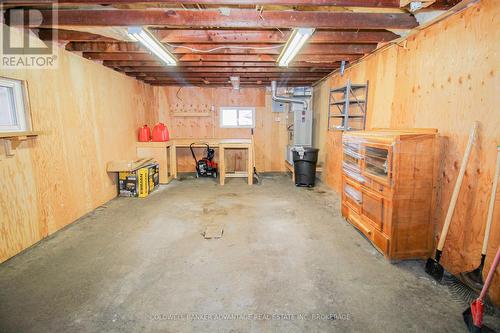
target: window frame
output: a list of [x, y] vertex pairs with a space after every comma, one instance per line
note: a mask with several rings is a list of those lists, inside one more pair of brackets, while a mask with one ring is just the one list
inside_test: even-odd
[[9, 125], [11, 126], [4, 125], [0, 125], [0, 133], [14, 134], [18, 133], [29, 132], [32, 130], [31, 115], [26, 81], [10, 78], [0, 76], [0, 87], [4, 87], [11, 88], [13, 92], [14, 106], [14, 111], [16, 115], [17, 119], [17, 125]]
[[[255, 128], [256, 124], [256, 112], [255, 107], [220, 107], [220, 112], [219, 116], [220, 120], [220, 128], [246, 128], [250, 129]], [[251, 110], [252, 112], [252, 124], [250, 125], [224, 125], [224, 121], [223, 112], [225, 110], [236, 110], [237, 112], [237, 116], [236, 118], [239, 123], [239, 112], [242, 110]]]

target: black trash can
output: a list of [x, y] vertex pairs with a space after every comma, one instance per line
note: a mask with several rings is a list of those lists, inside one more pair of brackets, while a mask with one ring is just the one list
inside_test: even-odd
[[316, 171], [316, 167], [318, 156], [319, 149], [315, 148], [305, 147], [295, 147], [293, 151], [294, 170], [295, 176], [295, 186], [305, 186], [312, 187], [315, 185]]

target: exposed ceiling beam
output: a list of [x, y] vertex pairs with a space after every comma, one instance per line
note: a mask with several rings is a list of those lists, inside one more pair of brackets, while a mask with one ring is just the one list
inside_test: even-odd
[[269, 62], [272, 61], [276, 61], [277, 57], [272, 55], [229, 55], [209, 54], [203, 55], [191, 54], [187, 54], [179, 57], [179, 61], [187, 62], [198, 61], [239, 61], [237, 62], [246, 61], [252, 61], [256, 62], [261, 61]]
[[[155, 79], [141, 80], [147, 83], [161, 83], [165, 84], [188, 83], [194, 84], [201, 83], [212, 84], [216, 83], [221, 84], [227, 84], [230, 82], [229, 78], [222, 80], [211, 80], [211, 78], [199, 78], [195, 79], [177, 78], [178, 79], [158, 80]], [[307, 80], [300, 80], [285, 78], [279, 78], [265, 79], [253, 78], [246, 80], [240, 78], [240, 83], [249, 83], [269, 85], [273, 81], [277, 81], [281, 83], [293, 83], [299, 85], [309, 85], [317, 81], [322, 78], [318, 78]]]
[[[213, 61], [201, 61], [199, 62], [182, 62], [178, 63], [178, 67], [186, 68], [187, 67], [275, 67], [277, 66], [276, 62], [231, 62], [219, 61], [221, 62]], [[103, 65], [111, 67], [160, 67], [162, 68], [166, 66], [158, 61], [107, 61], [103, 61]], [[302, 62], [297, 62], [290, 64], [290, 68], [306, 67], [310, 67], [314, 66], [310, 63]], [[335, 67], [339, 64], [333, 64], [329, 66], [326, 64], [321, 64], [322, 67]]]
[[[212, 81], [207, 79], [201, 78], [196, 80], [187, 80], [183, 79], [173, 80], [143, 80], [144, 83], [155, 85], [176, 85], [174, 86], [183, 85], [206, 85], [212, 87], [217, 85], [231, 87], [230, 80]], [[296, 86], [310, 86], [320, 79], [308, 80], [290, 80], [285, 78], [277, 80], [279, 85]], [[258, 85], [262, 86], [266, 86], [270, 85], [272, 80], [251, 80], [247, 81], [243, 80], [240, 80], [240, 86]]]
[[[197, 30], [175, 29], [164, 30], [156, 29], [152, 31], [162, 42], [175, 43], [218, 43], [231, 44], [235, 43], [239, 44], [254, 43], [285, 43], [290, 35], [289, 31], [280, 32], [276, 30]], [[392, 41], [400, 36], [389, 31], [316, 31], [308, 41], [309, 44], [314, 43], [374, 43]], [[55, 38], [60, 41], [91, 41], [118, 42], [118, 40], [87, 32], [59, 29], [54, 29], [54, 34], [50, 34], [50, 29], [39, 29], [39, 37], [43, 40], [51, 40]]]
[[198, 73], [201, 75], [191, 75], [184, 73], [171, 73], [168, 75], [161, 75], [157, 73], [137, 73], [135, 74], [125, 73], [129, 76], [135, 77], [139, 79], [152, 78], [160, 80], [168, 80], [181, 78], [190, 79], [194, 80], [200, 78], [205, 78], [214, 80], [227, 80], [231, 76], [237, 76], [243, 79], [249, 80], [250, 79], [270, 79], [287, 78], [297, 80], [314, 80], [325, 76], [329, 74], [312, 75], [306, 76], [295, 75], [291, 75], [288, 73], [277, 73], [273, 75], [263, 75], [260, 73], [224, 73], [218, 76], [210, 75], [211, 73]]
[[357, 59], [361, 57], [363, 55], [299, 55], [294, 58], [294, 61], [302, 62], [306, 62], [312, 64], [329, 63], [333, 63], [341, 61], [352, 61]]
[[[174, 83], [178, 82], [193, 83], [198, 83], [202, 82], [206, 84], [225, 84], [230, 83], [230, 79], [229, 78], [213, 80], [213, 78], [197, 78], [193, 79], [185, 78], [169, 79], [165, 80], [161, 79], [148, 78], [142, 79], [140, 78], [136, 79], [148, 83]], [[249, 79], [240, 78], [240, 83], [258, 83], [268, 85], [270, 85], [271, 81], [277, 81], [282, 83], [287, 82], [292, 82], [298, 85], [310, 85], [323, 78], [316, 78], [305, 80], [299, 80], [291, 78], [247, 78]]]
[[235, 74], [240, 77], [267, 78], [273, 78], [286, 76], [289, 77], [309, 79], [311, 78], [322, 77], [328, 74], [328, 72], [313, 73], [309, 72], [281, 73], [268, 73], [264, 72], [254, 73], [247, 73], [233, 72], [221, 73], [207, 72], [209, 73], [202, 72], [198, 73], [170, 72], [159, 72], [147, 73], [137, 72], [139, 73], [132, 75], [137, 77], [146, 76], [166, 78], [171, 77], [177, 77], [179, 76], [195, 78], [198, 77], [203, 77], [220, 78], [222, 77], [227, 78], [231, 75]]
[[[193, 86], [216, 87], [221, 87], [225, 88], [232, 89], [231, 84], [227, 83], [220, 83], [200, 82], [195, 82], [191, 83], [187, 82], [158, 82], [153, 81], [144, 83], [154, 86], [166, 87], [167, 86], [173, 86], [177, 87], [182, 86], [188, 87]], [[302, 86], [309, 86], [313, 84], [318, 81], [300, 82], [278, 81], [278, 86], [285, 86], [289, 87]], [[240, 88], [246, 88], [261, 87], [270, 85], [270, 82], [260, 81], [254, 82], [240, 82]]]
[[[148, 53], [148, 50], [142, 47], [139, 43], [129, 42], [107, 43], [109, 42], [71, 42], [65, 46], [68, 51], [93, 52], [104, 52], [102, 53], [113, 52], [140, 53]], [[227, 46], [230, 48], [223, 48], [209, 53], [212, 54], [264, 54], [279, 55], [282, 45], [278, 44], [247, 44], [245, 45], [235, 45]], [[174, 47], [167, 47], [175, 54], [190, 54], [195, 52], [184, 47], [193, 48], [204, 51], [224, 46], [226, 45], [214, 44], [186, 44], [181, 46], [176, 44]], [[207, 53], [201, 52], [198, 54], [209, 54]], [[249, 49], [249, 47], [253, 47], [257, 49]], [[244, 47], [243, 49], [237, 48], [242, 46]], [[359, 44], [362, 45], [371, 45], [369, 44]]]
[[[275, 62], [277, 57], [270, 55], [217, 55], [219, 54], [211, 55], [198, 55], [190, 54], [181, 56], [178, 60], [186, 62], [197, 61], [232, 61], [243, 62], [247, 61], [256, 62], [260, 61], [271, 62]], [[83, 56], [92, 60], [124, 60], [157, 61], [156, 57], [147, 53], [100, 53], [84, 52]]]
[[186, 68], [180, 69], [177, 67], [166, 67], [162, 68], [154, 67], [144, 67], [140, 68], [136, 67], [125, 67], [118, 69], [124, 72], [139, 73], [145, 73], [149, 72], [160, 73], [187, 73], [191, 72], [206, 73], [210, 72], [217, 73], [295, 73], [293, 72], [302, 73], [315, 73], [320, 72], [327, 73], [331, 72], [331, 68], [320, 68], [322, 67], [314, 68], [282, 68], [278, 67], [272, 68], [265, 67], [261, 68], [257, 67], [242, 67], [228, 68], [210, 67]]
[[[203, 55], [191, 54], [181, 56], [180, 60], [183, 61], [268, 61], [276, 61], [277, 57], [270, 55], [213, 55], [209, 54]], [[297, 55], [294, 60], [300, 62], [310, 62], [312, 57], [318, 60], [322, 58], [331, 62], [335, 62], [345, 60], [350, 60], [359, 57], [355, 55], [314, 55], [316, 56], [306, 55], [307, 56]]]
[[[262, 54], [279, 55], [281, 51], [281, 45], [271, 45], [276, 48], [270, 48], [269, 44], [259, 44], [233, 45], [230, 48], [216, 49], [222, 46], [219, 44], [182, 44], [171, 48], [174, 54], [188, 54], [197, 53], [190, 49], [209, 51], [207, 50], [218, 49], [210, 54]], [[136, 43], [122, 42], [118, 43], [100, 42], [71, 42], [65, 46], [68, 51], [93, 52], [132, 52], [145, 53], [148, 51]], [[299, 54], [365, 54], [370, 52], [375, 49], [377, 44], [311, 44], [304, 47]], [[249, 49], [249, 47], [254, 47], [254, 49]], [[209, 54], [207, 53], [199, 53], [202, 54]]]
[[[154, 32], [157, 37], [164, 42], [175, 43], [283, 43], [287, 41], [291, 31], [286, 30], [282, 32], [275, 30], [197, 30], [175, 29], [163, 30], [165, 29], [155, 29]], [[347, 42], [364, 43], [373, 43], [394, 40], [400, 36], [389, 31], [357, 31], [316, 31], [307, 43], [343, 43]]]
[[[180, 78], [161, 79], [145, 77], [143, 78], [134, 78], [137, 80], [148, 82], [161, 82], [165, 83], [186, 82], [190, 82], [192, 83], [201, 81], [205, 83], [229, 83], [230, 81], [229, 77], [220, 79], [208, 78], [186, 78], [178, 77]], [[321, 77], [319, 78], [304, 79], [286, 78], [240, 78], [240, 83], [259, 82], [264, 83], [270, 85], [271, 81], [275, 81], [282, 82], [286, 81], [289, 82], [293, 82], [297, 84], [308, 85], [312, 84], [318, 81], [323, 78]]]
[[[346, 43], [344, 44], [310, 44], [305, 46], [301, 49], [299, 54], [303, 55], [310, 54], [364, 54], [368, 53], [372, 51], [376, 48], [377, 44], [364, 44]], [[174, 47], [174, 53], [191, 53], [193, 52], [181, 47]], [[280, 54], [281, 48], [277, 49], [265, 50], [258, 50], [264, 53], [265, 52], [270, 52], [266, 54]], [[192, 47], [198, 49], [203, 49], [203, 44], [187, 44], [181, 46], [187, 46]], [[209, 48], [214, 48], [218, 46], [217, 44], [207, 44], [212, 46]], [[258, 47], [266, 47], [266, 44], [259, 44]], [[226, 53], [231, 53], [235, 51], [233, 51]], [[244, 51], [239, 53], [245, 53]], [[217, 51], [213, 53], [217, 53]]]
[[50, 29], [39, 29], [38, 34], [39, 38], [43, 40], [52, 40], [56, 38], [60, 41], [88, 41], [115, 42], [119, 41], [114, 39], [100, 35], [87, 32], [75, 31], [74, 30], [54, 29], [54, 33], [51, 33]]
[[[338, 29], [409, 29], [419, 25], [413, 15], [406, 13], [377, 13], [343, 12], [286, 11], [265, 11], [261, 13], [255, 10], [237, 9], [231, 9], [228, 16], [217, 10], [109, 10], [60, 10], [56, 11], [58, 26], [124, 26], [139, 25], [202, 28], [210, 27], [229, 28], [273, 28], [308, 27]], [[50, 10], [40, 10], [43, 17], [42, 26], [51, 25], [54, 12]]]
[[21, 5], [61, 4], [84, 5], [95, 5], [102, 4], [111, 5], [134, 4], [143, 4], [148, 3], [168, 5], [185, 4], [216, 5], [269, 5], [292, 6], [332, 6], [355, 7], [400, 8], [400, 0], [165, 0], [161, 1], [155, 0], [40, 0], [36, 1], [32, 0], [4, 0], [4, 4]]
[[[183, 55], [179, 60], [182, 62], [217, 61], [238, 62], [275, 62], [277, 57], [269, 55], [197, 55], [191, 54], [189, 55]], [[152, 55], [145, 53], [83, 53], [84, 57], [91, 60], [102, 60], [125, 61], [156, 61], [157, 59]], [[357, 59], [360, 56], [352, 55], [297, 55], [294, 60], [297, 62], [318, 63], [332, 63], [345, 60], [350, 61]]]

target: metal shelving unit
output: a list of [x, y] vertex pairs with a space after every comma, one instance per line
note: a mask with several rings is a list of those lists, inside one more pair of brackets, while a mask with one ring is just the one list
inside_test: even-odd
[[341, 130], [345, 131], [356, 130], [361, 130], [365, 129], [368, 91], [368, 81], [364, 84], [353, 84], [349, 79], [345, 86], [335, 88], [330, 90], [329, 97], [329, 104], [328, 127], [329, 130]]

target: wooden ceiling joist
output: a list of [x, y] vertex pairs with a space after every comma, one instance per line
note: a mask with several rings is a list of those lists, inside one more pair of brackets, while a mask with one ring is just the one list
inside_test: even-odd
[[[223, 43], [227, 45], [236, 44], [274, 44], [285, 43], [290, 35], [289, 31], [280, 32], [276, 30], [209, 30], [163, 29], [152, 31], [161, 41], [171, 43], [193, 43], [197, 44], [206, 43], [212, 44], [217, 43]], [[391, 41], [399, 37], [399, 36], [389, 31], [322, 31], [320, 30], [315, 32], [308, 42], [309, 44], [322, 43], [374, 43]], [[39, 37], [43, 40], [51, 40], [55, 38], [59, 41], [87, 42], [118, 42], [118, 40], [87, 32], [59, 29], [55, 29], [53, 34], [49, 29], [39, 29]]]
[[[148, 84], [162, 86], [166, 86], [170, 85], [175, 86], [195, 86], [200, 85], [221, 86], [231, 87], [230, 80], [216, 81], [212, 81], [203, 79], [195, 80], [184, 80], [180, 79], [178, 80], [166, 80], [168, 81], [160, 80], [162, 81], [154, 80], [145, 80], [144, 82]], [[311, 83], [307, 81], [297, 81], [284, 79], [282, 80], [275, 80], [278, 82], [278, 86], [309, 86]], [[268, 86], [272, 83], [269, 81], [259, 80], [251, 81], [240, 81], [240, 87], [261, 86], [261, 87]]]
[[[203, 61], [199, 62], [182, 62], [178, 63], [178, 68], [199, 67], [229, 67], [227, 68], [236, 67], [276, 67], [276, 62], [229, 62], [219, 61], [221, 62], [213, 61]], [[163, 68], [166, 66], [158, 61], [109, 61], [105, 60], [107, 61], [103, 61], [103, 65], [110, 67], [156, 67]], [[301, 62], [295, 62], [291, 64], [290, 63], [289, 68], [312, 67], [311, 63]], [[321, 67], [330, 68], [337, 68], [339, 63], [334, 63], [329, 66], [323, 63]]]
[[[275, 57], [269, 56], [252, 55], [238, 56], [232, 55], [228, 56], [224, 55], [208, 55], [204, 56], [190, 55], [184, 55], [181, 59], [180, 66], [173, 67], [183, 71], [185, 67], [195, 64], [193, 67], [207, 67], [207, 62], [234, 62], [238, 63], [251, 62], [258, 62], [275, 63]], [[297, 56], [294, 62], [289, 67], [282, 69], [284, 70], [296, 68], [295, 63], [299, 64], [304, 68], [306, 63], [311, 67], [322, 65], [320, 66], [330, 67], [334, 64], [344, 60], [347, 61], [352, 61], [360, 57], [359, 56], [347, 55], [307, 55], [305, 56]], [[130, 53], [83, 53], [83, 57], [91, 60], [114, 61], [155, 61], [156, 59], [152, 56], [148, 54]], [[200, 62], [205, 63], [204, 65], [199, 66]], [[260, 66], [263, 67], [270, 67], [268, 66]]]
[[[193, 54], [187, 54], [180, 57], [180, 61], [245, 61], [264, 61], [268, 62], [277, 60], [277, 56], [267, 55], [217, 55], [207, 54], [203, 55]], [[354, 55], [337, 55], [333, 56], [329, 55], [314, 55], [314, 58], [318, 61], [321, 59], [326, 60], [323, 62], [335, 62], [345, 60], [350, 60], [358, 57]], [[294, 58], [294, 61], [303, 62], [309, 62], [312, 56], [308, 55], [304, 56], [300, 55]]]
[[195, 5], [263, 5], [286, 6], [331, 6], [354, 7], [394, 8], [400, 8], [400, 0], [165, 0], [161, 1], [155, 0], [40, 0], [36, 1], [32, 0], [4, 0], [4, 4], [17, 5], [39, 5], [44, 4], [75, 5], [117, 5], [150, 4], [173, 5], [182, 4], [186, 5], [190, 4]]
[[[306, 46], [301, 50], [301, 54], [363, 54], [371, 52], [372, 50], [376, 48], [376, 44], [311, 44]], [[270, 54], [279, 55], [282, 49], [282, 45], [278, 45], [272, 44], [274, 48], [269, 48], [269, 44], [249, 44], [256, 49], [248, 49], [249, 45], [235, 45], [226, 49], [220, 49], [216, 51], [208, 53], [202, 53], [205, 54]], [[179, 54], [198, 53], [186, 48], [186, 47], [199, 50], [208, 50], [222, 47], [220, 44], [183, 44], [181, 45], [176, 45], [173, 49], [173, 53]], [[244, 47], [243, 49], [238, 49], [239, 46]]]
[[176, 75], [167, 76], [147, 75], [131, 75], [127, 74], [128, 76], [133, 77], [140, 80], [150, 79], [161, 80], [176, 80], [180, 78], [187, 80], [207, 79], [212, 81], [223, 80], [229, 80], [231, 76], [238, 77], [242, 80], [263, 80], [267, 81], [278, 80], [286, 78], [298, 81], [305, 81], [314, 82], [328, 75], [326, 74], [306, 77], [292, 76], [277, 75], [271, 76], [263, 76], [255, 75], [251, 76], [235, 74], [229, 74], [221, 75], [217, 77], [213, 76], [188, 76], [180, 74]]
[[127, 72], [134, 72], [139, 73], [143, 72], [164, 73], [186, 73], [193, 72], [206, 73], [210, 72], [217, 73], [307, 73], [318, 72], [329, 73], [332, 68], [324, 68], [320, 67], [314, 68], [281, 68], [277, 67], [273, 68], [261, 67], [263, 68], [255, 67], [250, 68], [244, 67], [227, 68], [211, 67], [196, 67], [180, 69], [177, 67], [166, 67], [162, 68], [154, 67], [143, 67], [139, 68], [135, 67], [122, 67], [120, 71]]
[[[290, 31], [266, 30], [206, 30], [172, 29], [153, 29], [154, 33], [158, 38], [164, 42], [175, 43], [285, 43], [288, 39], [290, 35]], [[379, 30], [381, 31], [344, 31], [340, 30], [336, 31], [325, 31], [317, 30], [307, 43], [345, 43], [349, 42], [360, 43], [371, 43], [384, 42], [396, 39], [399, 36], [389, 31]]]
[[[309, 27], [335, 29], [410, 29], [418, 25], [414, 16], [407, 13], [375, 13], [353, 12], [326, 12], [304, 11], [265, 11], [261, 13], [255, 10], [237, 9], [230, 9], [228, 16], [217, 10], [91, 10], [57, 10], [57, 17], [58, 26], [131, 26], [135, 25], [146, 26], [185, 27], [196, 28], [216, 27], [221, 28], [278, 28]], [[42, 26], [51, 25], [54, 12], [47, 10], [40, 10], [43, 17]]]
[[[213, 52], [199, 54], [262, 54], [279, 55], [283, 46], [277, 44], [273, 44], [273, 48], [270, 48], [269, 44], [258, 44], [236, 45], [226, 48], [226, 46], [218, 44], [182, 44], [171, 48], [174, 54], [188, 54], [197, 53], [192, 49], [205, 51], [214, 50]], [[136, 43], [132, 43], [122, 42], [118, 43], [98, 42], [71, 42], [65, 48], [70, 51], [107, 53], [108, 52], [146, 53], [148, 51]], [[301, 51], [301, 54], [365, 54], [370, 52], [376, 48], [376, 44], [310, 44]]]
[[138, 77], [144, 76], [153, 77], [159, 77], [164, 78], [181, 76], [184, 77], [210, 77], [214, 78], [223, 77], [229, 78], [230, 75], [235, 75], [241, 77], [253, 77], [264, 78], [291, 77], [302, 78], [306, 79], [322, 77], [330, 72], [321, 72], [315, 73], [307, 72], [285, 73], [271, 73], [263, 71], [265, 72], [246, 73], [248, 72], [243, 73], [231, 72], [226, 73], [214, 72], [203, 72], [199, 73], [185, 72], [164, 72], [146, 73], [140, 72], [132, 75]]
[[[216, 84], [228, 86], [229, 80], [216, 80], [214, 81], [207, 79], [186, 80], [181, 78], [176, 80], [145, 80], [145, 82], [149, 84], [166, 85], [186, 85], [209, 84], [212, 86]], [[297, 80], [282, 79], [276, 80], [279, 86], [283, 85], [296, 86], [306, 86], [311, 84], [311, 81]], [[240, 86], [249, 85], [251, 84], [264, 86], [265, 85], [270, 85], [271, 81], [265, 80], [240, 80]]]
[[45, 41], [57, 39], [59, 41], [64, 41], [83, 42], [87, 41], [104, 42], [118, 42], [115, 39], [96, 34], [85, 32], [70, 30], [58, 29], [60, 30], [55, 29], [51, 32], [52, 29], [38, 29], [38, 34], [39, 38]]
[[[225, 61], [229, 62], [233, 61], [242, 62], [258, 62], [262, 61], [267, 62], [275, 62], [278, 56], [268, 55], [231, 55], [209, 54], [205, 55], [189, 54], [185, 54], [177, 59], [182, 62], [201, 61]], [[84, 52], [83, 56], [92, 60], [128, 60], [151, 61], [157, 60], [157, 58], [147, 53], [127, 53], [123, 52], [117, 53], [102, 53]]]

